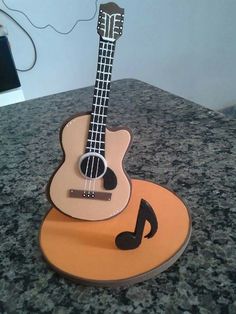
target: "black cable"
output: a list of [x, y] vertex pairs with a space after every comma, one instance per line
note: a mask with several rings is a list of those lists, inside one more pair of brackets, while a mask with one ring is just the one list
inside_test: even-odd
[[32, 38], [28, 32], [16, 21], [13, 17], [3, 10], [1, 8], [0, 11], [1, 12], [7, 16], [9, 18], [15, 22], [13, 23], [16, 23], [19, 28], [27, 35], [31, 42], [33, 46], [34, 52], [34, 60], [32, 64], [29, 68], [25, 69], [17, 69], [17, 71], [22, 72], [26, 72], [32, 70], [35, 65], [37, 61], [37, 52], [35, 44]]
[[[92, 21], [95, 17], [97, 13], [98, 5], [98, 0], [95, 0], [95, 11], [92, 17], [85, 19], [77, 19], [72, 28], [65, 32], [62, 32], [56, 29], [53, 25], [49, 24], [48, 24], [44, 26], [38, 26], [34, 24], [24, 12], [10, 7], [5, 3], [5, 0], [2, 0], [2, 2], [8, 10], [22, 14], [28, 20], [32, 26], [38, 29], [42, 29], [51, 28], [56, 32], [59, 34], [63, 35], [67, 35], [73, 31], [77, 24], [81, 22]], [[32, 38], [28, 32], [10, 15], [6, 12], [4, 10], [0, 9], [0, 13], [1, 12], [14, 21], [17, 25], [17, 26], [21, 28], [29, 38], [33, 46], [34, 52], [34, 60], [32, 64], [29, 68], [25, 69], [17, 69], [17, 71], [24, 72], [26, 72], [32, 69], [35, 65], [37, 61], [37, 52], [35, 44]]]
[[83, 22], [90, 21], [94, 19], [97, 13], [98, 5], [98, 0], [95, 0], [95, 11], [92, 17], [85, 19], [78, 19], [72, 27], [72, 28], [65, 32], [62, 32], [56, 29], [53, 25], [49, 24], [48, 24], [44, 26], [38, 26], [31, 21], [30, 19], [24, 12], [17, 9], [14, 9], [8, 6], [5, 2], [5, 0], [2, 0], [3, 3], [8, 10], [12, 10], [11, 11], [20, 13], [25, 16], [25, 18], [29, 21], [32, 26], [38, 29], [42, 29], [51, 28], [56, 32], [62, 35], [67, 35], [70, 33], [71, 33], [78, 23]]

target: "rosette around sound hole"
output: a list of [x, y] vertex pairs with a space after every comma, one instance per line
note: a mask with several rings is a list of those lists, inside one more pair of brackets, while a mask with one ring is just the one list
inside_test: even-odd
[[106, 161], [103, 156], [97, 153], [88, 153], [84, 155], [83, 155], [80, 160], [80, 170], [83, 175], [84, 176], [89, 179], [97, 179], [101, 177], [105, 174], [107, 167]]

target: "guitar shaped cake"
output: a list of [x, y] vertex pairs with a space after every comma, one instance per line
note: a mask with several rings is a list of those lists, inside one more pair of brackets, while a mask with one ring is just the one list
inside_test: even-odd
[[111, 77], [116, 41], [122, 34], [124, 15], [124, 10], [113, 3], [99, 5], [100, 6], [97, 30], [100, 37], [96, 79], [93, 99], [92, 110], [91, 114], [81, 114], [67, 122], [61, 130], [61, 143], [64, 154], [64, 160], [50, 180], [48, 188], [48, 196], [55, 208], [72, 217], [87, 220], [101, 220], [109, 218], [121, 212], [126, 206], [129, 200], [131, 192], [131, 183], [123, 167], [123, 158], [131, 142], [132, 137], [131, 133], [127, 128], [123, 129], [108, 129], [106, 125], [108, 110]]
[[82, 283], [99, 286], [118, 286], [136, 283], [153, 277], [171, 266], [180, 256], [184, 251], [190, 238], [191, 230], [191, 216], [188, 209], [182, 200], [174, 193], [168, 189], [152, 182], [135, 179], [130, 180], [123, 167], [123, 159], [133, 137], [127, 128], [111, 129], [106, 128], [112, 67], [116, 41], [122, 35], [124, 10], [113, 3], [100, 4], [98, 23], [98, 32], [100, 37], [97, 72], [93, 101], [91, 113], [81, 114], [67, 122], [61, 130], [61, 142], [64, 154], [64, 158], [62, 163], [51, 178], [48, 187], [48, 196], [53, 205], [41, 223], [39, 238], [40, 248], [44, 257], [51, 267], [62, 275]]

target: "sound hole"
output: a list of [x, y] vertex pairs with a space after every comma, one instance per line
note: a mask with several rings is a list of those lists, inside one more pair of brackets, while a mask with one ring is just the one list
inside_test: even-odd
[[83, 155], [80, 160], [80, 170], [83, 175], [87, 178], [92, 179], [96, 179], [101, 177], [105, 174], [107, 166], [106, 167], [106, 162], [103, 156], [100, 155], [96, 153], [88, 153], [84, 155]]

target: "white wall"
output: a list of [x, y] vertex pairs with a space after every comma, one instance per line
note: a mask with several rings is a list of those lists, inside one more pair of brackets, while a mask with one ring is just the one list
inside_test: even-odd
[[[218, 108], [236, 103], [236, 90], [235, 86], [236, 78], [236, 40], [235, 36], [236, 24], [236, 0], [131, 0], [116, 0], [117, 4], [125, 8], [125, 15], [124, 34], [117, 43], [116, 56], [112, 80], [127, 77], [137, 78], [211, 108]], [[44, 31], [33, 28], [23, 16], [17, 13], [7, 11], [19, 21], [30, 33], [34, 39], [38, 50], [38, 61], [36, 66], [32, 71], [20, 74], [20, 78], [26, 99], [28, 99], [94, 84], [97, 56], [98, 37], [96, 33], [97, 16], [94, 21], [79, 24], [69, 36], [61, 36], [49, 29]], [[21, 0], [19, 5], [16, 0], [5, 0], [10, 6], [23, 10], [38, 26], [50, 23], [61, 30], [66, 30], [71, 27], [76, 19], [91, 16], [94, 11], [94, 0], [53, 0], [43, 1]], [[21, 31], [17, 29], [13, 23], [0, 14], [0, 21], [7, 26], [15, 61], [18, 67], [25, 67], [29, 65], [32, 59], [32, 48], [29, 41]], [[99, 1], [103, 3], [109, 1]]]

